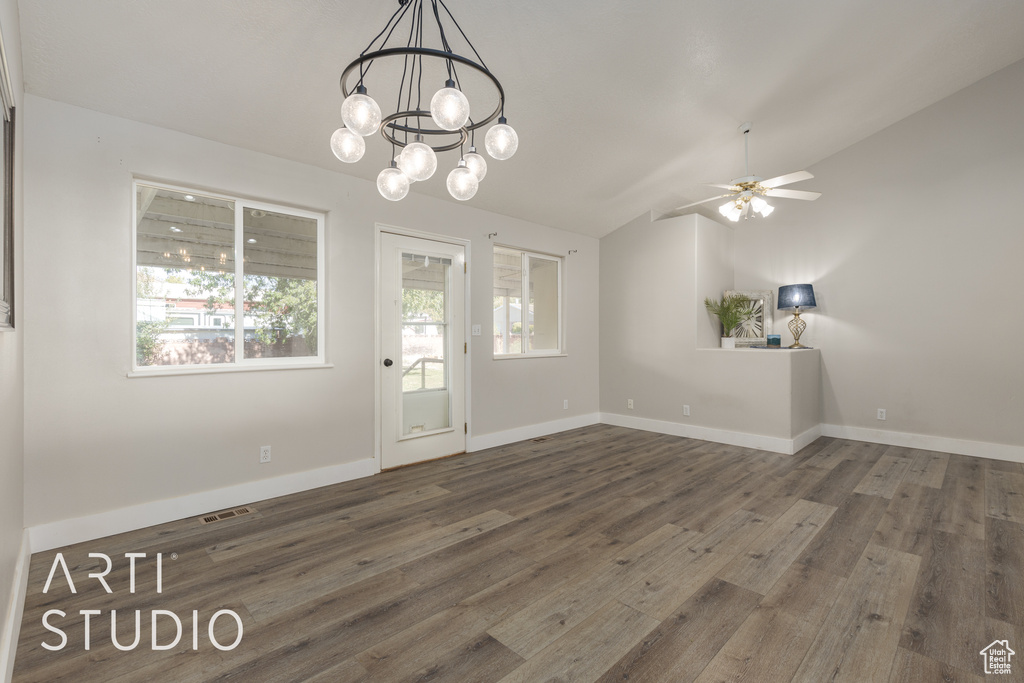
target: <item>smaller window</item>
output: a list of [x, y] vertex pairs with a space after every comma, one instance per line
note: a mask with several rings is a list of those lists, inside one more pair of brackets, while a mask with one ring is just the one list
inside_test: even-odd
[[493, 279], [493, 328], [495, 356], [542, 355], [561, 354], [561, 258], [505, 247], [496, 246], [494, 250]]

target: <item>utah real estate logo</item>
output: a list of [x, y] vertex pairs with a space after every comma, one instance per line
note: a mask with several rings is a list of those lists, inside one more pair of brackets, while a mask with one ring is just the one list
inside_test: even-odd
[[1008, 640], [996, 640], [980, 651], [980, 655], [984, 658], [984, 674], [1011, 674], [1011, 659], [1015, 652], [1010, 648]]

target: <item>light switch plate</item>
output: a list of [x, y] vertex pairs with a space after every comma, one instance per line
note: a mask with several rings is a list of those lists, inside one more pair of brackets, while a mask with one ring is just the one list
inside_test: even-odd
[[480, 336], [481, 334], [481, 325], [472, 325], [472, 336]]

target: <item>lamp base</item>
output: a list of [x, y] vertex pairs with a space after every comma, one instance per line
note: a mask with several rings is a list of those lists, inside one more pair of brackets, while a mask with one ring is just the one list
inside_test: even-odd
[[800, 343], [800, 338], [806, 327], [806, 323], [800, 317], [799, 309], [796, 309], [793, 318], [788, 325], [790, 331], [794, 339], [794, 343], [787, 348], [808, 348]]

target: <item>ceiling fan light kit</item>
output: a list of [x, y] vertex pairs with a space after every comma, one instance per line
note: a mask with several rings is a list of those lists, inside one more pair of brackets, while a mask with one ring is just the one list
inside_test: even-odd
[[[447, 186], [452, 197], [463, 202], [475, 194], [488, 169], [484, 157], [476, 152], [474, 132], [498, 119], [485, 135], [485, 148], [493, 159], [504, 160], [513, 156], [518, 148], [518, 135], [504, 117], [505, 94], [502, 85], [485, 64], [443, 0], [398, 0], [399, 8], [361, 54], [346, 67], [340, 80], [344, 100], [340, 110], [344, 126], [333, 133], [330, 146], [336, 157], [344, 163], [357, 163], [365, 152], [364, 138], [378, 132], [392, 145], [390, 166], [379, 174], [377, 184], [382, 197], [395, 202], [407, 196], [410, 183], [428, 180], [437, 169], [437, 153], [459, 149], [461, 158], [448, 176]], [[386, 116], [367, 90], [370, 76], [386, 69], [372, 70], [377, 61], [392, 63], [394, 73], [402, 72], [397, 82], [373, 82], [376, 91], [397, 90], [397, 104], [394, 111]], [[462, 88], [459, 69], [464, 77], [470, 74], [484, 76], [466, 81], [483, 87], [484, 93], [475, 92], [472, 100]], [[443, 78], [443, 84], [426, 102], [423, 92], [424, 84]], [[461, 36], [472, 57], [454, 53], [451, 42]], [[439, 47], [427, 47], [428, 40], [436, 40]], [[462, 153], [467, 140], [470, 144], [469, 153]]]
[[767, 180], [749, 173], [749, 136], [751, 123], [743, 123], [739, 129], [744, 135], [746, 176], [732, 180], [729, 184], [710, 185], [729, 190], [727, 193], [679, 207], [677, 211], [719, 199], [728, 198], [719, 208], [721, 215], [733, 222], [738, 222], [741, 217], [748, 218], [757, 216], [766, 217], [774, 211], [774, 207], [766, 201], [764, 197], [775, 197], [808, 200], [817, 199], [821, 193], [801, 190], [781, 190], [776, 188], [784, 185], [812, 178], [814, 176], [805, 170], [778, 176]]

